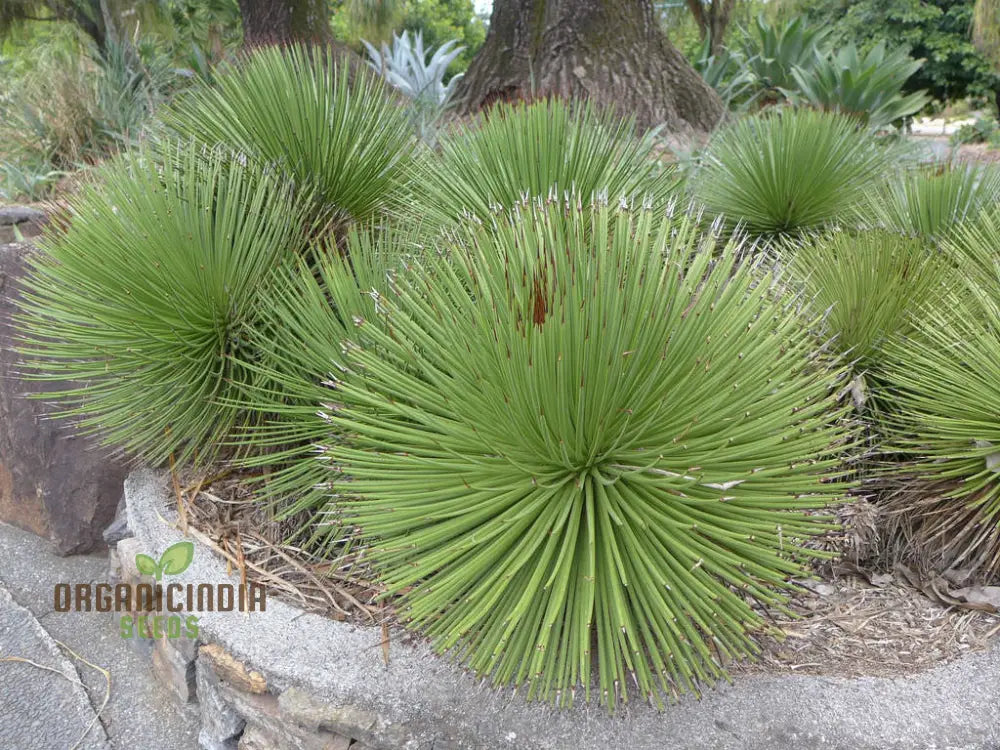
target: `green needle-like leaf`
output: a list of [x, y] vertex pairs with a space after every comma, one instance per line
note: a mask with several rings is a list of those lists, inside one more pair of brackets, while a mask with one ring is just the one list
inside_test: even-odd
[[375, 319], [364, 319], [327, 399], [331, 433], [326, 456], [343, 475], [337, 505], [371, 540], [382, 579], [409, 624], [495, 683], [527, 686], [527, 696], [569, 704], [579, 687], [589, 697], [592, 666], [597, 668], [600, 700], [612, 706], [636, 693], [655, 702], [678, 691], [696, 691], [724, 675], [721, 659], [750, 656], [757, 650], [749, 636], [765, 624], [752, 603], [781, 607], [790, 577], [805, 575], [803, 538], [830, 528], [829, 518], [803, 511], [824, 507], [845, 492], [839, 460], [853, 441], [835, 392], [843, 386], [841, 369], [827, 367], [815, 341], [766, 268], [741, 258], [742, 244], [701, 235], [696, 219], [647, 210], [585, 208], [573, 199], [529, 205], [486, 228], [470, 221], [441, 254], [416, 261], [396, 278]]
[[22, 306], [23, 351], [31, 377], [56, 384], [44, 397], [60, 402], [64, 414], [78, 418], [82, 430], [99, 433], [103, 440], [159, 465], [174, 453], [178, 461], [196, 457], [209, 462], [226, 442], [235, 426], [246, 419], [239, 396], [258, 374], [243, 364], [255, 358], [247, 333], [257, 323], [262, 300], [268, 298], [277, 267], [289, 266], [305, 243], [305, 212], [284, 183], [236, 162], [223, 154], [206, 153], [195, 145], [180, 150], [160, 166], [144, 152], [119, 159], [102, 170], [101, 179], [72, 198], [69, 228], [49, 233], [33, 261]]

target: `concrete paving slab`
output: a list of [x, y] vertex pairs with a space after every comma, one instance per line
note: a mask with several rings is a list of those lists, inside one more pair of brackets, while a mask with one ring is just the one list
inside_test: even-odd
[[39, 750], [43, 748], [65, 749], [77, 747], [87, 750], [111, 750], [103, 725], [99, 721], [75, 668], [29, 610], [17, 604], [6, 589], [0, 586], [0, 722], [0, 746], [6, 750]]
[[[48, 542], [29, 533], [0, 523], [0, 583], [6, 587], [17, 602], [31, 611], [45, 630], [86, 659], [110, 671], [112, 679], [111, 700], [100, 716], [114, 750], [148, 748], [158, 750], [193, 750], [197, 749], [198, 709], [180, 705], [170, 692], [153, 678], [148, 654], [144, 654], [118, 635], [110, 615], [93, 612], [54, 612], [53, 589], [56, 582], [83, 583], [108, 581], [109, 571], [107, 554], [66, 557], [57, 556]], [[102, 675], [94, 669], [80, 667], [80, 675], [88, 690], [92, 705], [99, 705], [104, 698], [106, 684]], [[70, 745], [31, 745], [24, 750], [67, 750]], [[33, 720], [24, 715], [9, 717], [13, 723], [21, 726]], [[0, 750], [8, 750], [9, 746], [0, 739]]]

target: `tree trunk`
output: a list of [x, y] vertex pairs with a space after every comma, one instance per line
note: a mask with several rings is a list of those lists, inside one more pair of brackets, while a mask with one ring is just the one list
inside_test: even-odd
[[662, 124], [684, 142], [708, 132], [725, 116], [722, 101], [665, 37], [654, 15], [651, 0], [495, 0], [487, 39], [459, 85], [458, 98], [461, 110], [472, 113], [497, 102], [549, 96], [588, 99], [600, 107], [612, 107], [622, 114], [634, 116], [640, 128]]
[[278, 44], [301, 43], [324, 45], [333, 42], [330, 27], [327, 0], [238, 0], [244, 32], [243, 47], [248, 48]]
[[729, 24], [735, 0], [707, 0], [687, 0], [687, 5], [698, 26], [701, 38], [709, 37], [710, 43], [710, 54], [714, 56], [718, 54], [723, 45], [725, 34]]
[[729, 24], [735, 0], [712, 0], [709, 15], [709, 27], [708, 31], [711, 45], [711, 55], [716, 55], [721, 51], [725, 38], [725, 33]]

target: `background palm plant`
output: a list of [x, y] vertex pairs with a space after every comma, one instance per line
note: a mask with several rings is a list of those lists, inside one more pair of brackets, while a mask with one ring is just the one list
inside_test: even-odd
[[432, 257], [399, 275], [381, 310], [385, 320], [360, 323], [368, 343], [350, 343], [346, 367], [331, 390], [329, 460], [350, 479], [339, 486], [341, 508], [371, 538], [383, 581], [407, 622], [498, 684], [527, 685], [528, 696], [570, 704], [580, 683], [589, 699], [592, 657], [597, 661], [600, 699], [612, 707], [635, 687], [644, 699], [698, 688], [723, 674], [721, 662], [755, 652], [747, 634], [763, 624], [749, 600], [780, 607], [789, 576], [804, 575], [802, 538], [829, 528], [825, 518], [802, 511], [824, 506], [840, 494], [838, 455], [851, 439], [835, 397], [840, 372], [824, 368], [801, 319], [777, 292], [764, 268], [738, 262], [742, 245], [701, 235], [698, 220], [651, 210], [584, 208], [575, 197], [523, 206], [515, 218], [484, 229], [472, 220], [455, 238], [449, 257]]
[[694, 178], [694, 196], [712, 215], [721, 215], [730, 227], [742, 223], [754, 235], [791, 234], [854, 218], [856, 208], [892, 159], [892, 153], [868, 132], [859, 129], [853, 120], [837, 114], [784, 108], [779, 111], [742, 119], [717, 132], [712, 138], [704, 155], [704, 164]]
[[678, 184], [671, 170], [654, 159], [654, 132], [636, 138], [632, 122], [600, 114], [586, 105], [572, 105], [556, 98], [528, 104], [499, 104], [492, 108], [488, 117], [475, 124], [460, 128], [441, 142], [441, 159], [429, 163], [420, 178], [430, 213], [438, 223], [450, 223], [468, 212], [484, 221], [491, 221], [498, 208], [505, 211], [518, 204], [526, 195], [546, 195], [553, 191], [574, 191], [588, 201], [599, 190], [614, 199], [647, 197], [657, 205], [665, 206]]
[[304, 244], [305, 214], [282, 182], [233, 162], [229, 156], [207, 153], [192, 145], [159, 166], [146, 152], [117, 160], [102, 170], [99, 183], [86, 186], [72, 200], [67, 230], [47, 236], [27, 281], [22, 324], [26, 339], [23, 350], [36, 379], [73, 382], [49, 395], [62, 403], [67, 414], [79, 417], [82, 428], [99, 433], [104, 440], [158, 464], [172, 455], [212, 460], [244, 414], [238, 405], [242, 386], [257, 374], [240, 363], [255, 357], [248, 349], [247, 329], [254, 325], [276, 268], [289, 261]]
[[406, 113], [384, 92], [384, 83], [372, 76], [337, 65], [332, 51], [272, 47], [256, 51], [248, 59], [218, 75], [214, 86], [201, 86], [183, 98], [164, 117], [171, 130], [183, 138], [192, 138], [210, 147], [223, 147], [284, 172], [304, 194], [311, 196], [314, 216], [327, 218], [339, 227], [350, 221], [363, 221], [395, 207], [410, 176], [414, 143]]

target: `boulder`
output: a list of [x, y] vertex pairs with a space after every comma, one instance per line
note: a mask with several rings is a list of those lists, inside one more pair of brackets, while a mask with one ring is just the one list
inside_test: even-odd
[[13, 205], [11, 206], [0, 206], [0, 243], [12, 242], [16, 239], [36, 237], [40, 234], [48, 219], [47, 215], [41, 210], [29, 206]]
[[0, 206], [0, 226], [11, 225], [16, 225], [29, 222], [42, 223], [46, 222], [46, 215], [43, 211], [28, 206], [14, 205], [9, 206]]
[[60, 386], [48, 383], [25, 381], [19, 377], [19, 362], [12, 319], [15, 314], [19, 283], [26, 271], [26, 261], [33, 249], [29, 244], [15, 243], [0, 246], [0, 519], [50, 539], [60, 554], [82, 553], [104, 546], [102, 532], [114, 518], [122, 493], [126, 468], [124, 462], [95, 447], [93, 441], [78, 434], [68, 420], [48, 418], [46, 402], [27, 396], [51, 391]]

